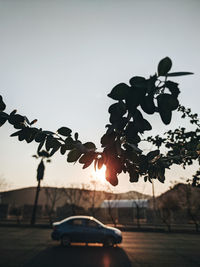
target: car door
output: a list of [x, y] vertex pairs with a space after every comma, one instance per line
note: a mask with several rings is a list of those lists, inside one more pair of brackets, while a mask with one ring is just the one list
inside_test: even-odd
[[94, 243], [101, 243], [103, 241], [104, 235], [103, 227], [95, 221], [91, 219], [88, 219], [86, 222], [86, 237], [88, 244], [89, 242]]
[[72, 242], [85, 242], [86, 229], [85, 228], [85, 220], [83, 219], [75, 219], [71, 221], [71, 230], [70, 237]]

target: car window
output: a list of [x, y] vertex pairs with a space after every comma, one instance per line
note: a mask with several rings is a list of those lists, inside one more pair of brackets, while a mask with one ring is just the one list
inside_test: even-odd
[[98, 228], [99, 226], [100, 225], [96, 222], [92, 220], [88, 220], [87, 225], [90, 227]]
[[80, 219], [76, 219], [72, 221], [72, 225], [77, 226], [83, 226], [84, 224], [83, 220]]

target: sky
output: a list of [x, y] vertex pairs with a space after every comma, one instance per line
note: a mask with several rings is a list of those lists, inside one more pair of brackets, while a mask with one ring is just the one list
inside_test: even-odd
[[[114, 102], [106, 96], [116, 84], [122, 82], [128, 83], [129, 79], [135, 75], [148, 77], [156, 72], [158, 61], [168, 55], [173, 61], [173, 71], [192, 71], [194, 75], [173, 79], [180, 84], [180, 102], [187, 107], [191, 107], [193, 112], [199, 113], [200, 56], [199, 50], [200, 44], [199, 30], [200, 26], [200, 1], [196, 0], [139, 0], [82, 1], [8, 0], [0, 0], [0, 92], [7, 106], [7, 112], [17, 109], [20, 114], [25, 115], [31, 120], [38, 118], [37, 127], [49, 130], [55, 131], [62, 126], [66, 126], [79, 133], [80, 138], [83, 142], [92, 141], [100, 148], [100, 139], [104, 132], [109, 119], [107, 108]], [[36, 153], [37, 143], [26, 144], [8, 136], [13, 133], [12, 127], [7, 124], [0, 128], [0, 177], [5, 179], [10, 189], [32, 186], [36, 186], [36, 170], [39, 162], [31, 156]], [[80, 185], [96, 178], [92, 167], [82, 170], [79, 164], [70, 164], [66, 162], [66, 156], [57, 155], [52, 158], [52, 163], [46, 165], [46, 170], [43, 185], [60, 186]], [[199, 166], [195, 164], [185, 170], [178, 166], [173, 167], [167, 172], [165, 184], [155, 182], [155, 194], [158, 195], [167, 190], [171, 184], [183, 178], [191, 178]], [[121, 174], [119, 178], [119, 185], [112, 189], [116, 192], [122, 192], [133, 190], [151, 194], [152, 187], [150, 183], [144, 183], [142, 178], [138, 184], [131, 184], [127, 175]], [[172, 123], [166, 127], [157, 115], [150, 119], [153, 127], [149, 135], [162, 134], [168, 129], [183, 125], [190, 129], [190, 124], [182, 120], [174, 113]], [[142, 144], [142, 149], [147, 152], [153, 149], [146, 144]]]

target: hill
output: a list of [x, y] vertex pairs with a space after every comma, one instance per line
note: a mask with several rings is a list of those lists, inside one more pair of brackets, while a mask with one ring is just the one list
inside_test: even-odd
[[[130, 191], [126, 193], [122, 193], [116, 194], [108, 192], [84, 189], [74, 188], [66, 188], [46, 187], [42, 187], [39, 196], [38, 205], [43, 205], [41, 206], [50, 205], [50, 207], [54, 201], [55, 205], [55, 208], [60, 207], [66, 204], [74, 204], [78, 206], [82, 207], [86, 209], [90, 208], [91, 206], [96, 207], [100, 206], [104, 200], [119, 199], [149, 199], [150, 197], [149, 195], [145, 195], [135, 191]], [[12, 190], [0, 193], [1, 204], [8, 204], [17, 207], [25, 205], [33, 205], [36, 191], [36, 187], [29, 187], [20, 189]]]

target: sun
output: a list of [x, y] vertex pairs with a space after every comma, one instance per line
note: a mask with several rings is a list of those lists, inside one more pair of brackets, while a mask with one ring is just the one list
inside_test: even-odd
[[97, 167], [96, 171], [93, 172], [93, 177], [99, 181], [99, 182], [104, 183], [106, 182], [105, 175], [106, 167], [104, 164], [101, 169], [98, 169]]

